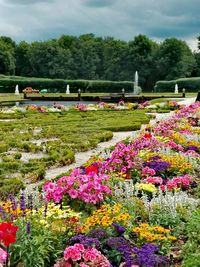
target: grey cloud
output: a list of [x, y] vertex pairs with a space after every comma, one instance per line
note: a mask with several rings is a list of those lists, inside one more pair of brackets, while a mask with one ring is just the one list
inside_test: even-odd
[[117, 0], [85, 0], [84, 3], [85, 1], [84, 5], [88, 7], [95, 8], [108, 7], [113, 5]]
[[44, 3], [42, 2], [50, 3], [54, 1], [55, 0], [4, 0], [5, 3], [9, 3], [15, 5], [33, 5], [39, 3]]
[[[145, 34], [151, 38], [161, 40], [171, 36], [188, 40], [194, 40], [199, 35], [200, 23], [199, 15], [200, 5], [199, 0], [169, 0], [167, 1], [153, 0], [75, 0], [0, 0], [0, 35], [7, 35], [18, 41], [23, 40], [31, 41], [36, 40], [42, 40], [50, 38], [57, 38], [62, 34], [79, 35], [92, 32], [97, 36], [110, 36], [121, 39], [130, 40], [140, 33]], [[9, 5], [4, 3], [10, 3]]]

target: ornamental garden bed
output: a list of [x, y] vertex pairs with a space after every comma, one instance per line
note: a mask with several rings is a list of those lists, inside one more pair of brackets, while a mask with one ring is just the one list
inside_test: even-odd
[[139, 129], [142, 123], [148, 123], [149, 117], [145, 115], [144, 110], [124, 110], [120, 111], [112, 110], [86, 111], [72, 110], [68, 111], [64, 110], [59, 110], [59, 112], [38, 112], [38, 109], [27, 108], [26, 112], [15, 110], [15, 113], [0, 112], [0, 118], [5, 119], [15, 119], [15, 121], [0, 121], [0, 132], [1, 136], [0, 147], [0, 189], [1, 197], [4, 197], [8, 192], [17, 193], [19, 189], [24, 187], [24, 183], [40, 181], [44, 178], [46, 170], [53, 167], [57, 167], [67, 165], [73, 162], [75, 153], [79, 151], [86, 151], [96, 147], [99, 142], [110, 140], [113, 135], [112, 131], [127, 131]]
[[95, 267], [106, 266], [138, 266], [142, 267], [171, 266], [181, 266], [186, 267], [199, 266], [200, 206], [199, 166], [200, 160], [200, 128], [198, 124], [200, 113], [200, 101], [187, 107], [183, 108], [168, 119], [149, 126], [130, 142], [122, 142], [103, 155], [96, 156], [87, 161], [84, 165], [71, 171], [68, 175], [60, 177], [55, 182], [49, 181], [44, 184], [41, 192], [36, 190], [32, 192], [25, 190], [17, 197], [9, 196], [7, 200], [1, 201], [0, 238], [2, 246], [0, 252], [0, 258], [1, 262], [11, 266], [52, 266], [56, 267], [67, 266]]

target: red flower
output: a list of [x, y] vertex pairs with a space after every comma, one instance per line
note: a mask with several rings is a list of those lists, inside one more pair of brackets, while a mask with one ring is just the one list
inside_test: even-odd
[[9, 246], [11, 243], [15, 243], [16, 241], [16, 233], [18, 229], [18, 227], [11, 224], [13, 223], [9, 222], [2, 222], [0, 225], [0, 241], [2, 241], [2, 242], [5, 246]]
[[147, 132], [147, 133], [144, 134], [144, 137], [147, 138], [151, 138], [151, 134]]
[[96, 173], [97, 175], [98, 171], [98, 167], [96, 165], [92, 165], [88, 167], [86, 167], [86, 174], [88, 174], [92, 172]]

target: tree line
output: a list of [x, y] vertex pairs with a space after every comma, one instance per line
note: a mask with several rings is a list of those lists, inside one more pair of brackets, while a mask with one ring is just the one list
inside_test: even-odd
[[[132, 40], [128, 41], [118, 40], [111, 37], [97, 37], [93, 34], [85, 34], [78, 37], [67, 35], [63, 35], [56, 39], [52, 39], [47, 41], [37, 41], [30, 43], [22, 41], [18, 44], [8, 36], [0, 36], [0, 74], [31, 77], [73, 79], [103, 80], [126, 81], [133, 81], [136, 69], [139, 74], [139, 85], [144, 89], [151, 89], [157, 80], [167, 80], [176, 79], [182, 77], [200, 76], [200, 52], [192, 52], [185, 41], [172, 38], [165, 39], [162, 43], [158, 43], [143, 35], [138, 35]], [[199, 42], [200, 44], [200, 37], [198, 37]]]

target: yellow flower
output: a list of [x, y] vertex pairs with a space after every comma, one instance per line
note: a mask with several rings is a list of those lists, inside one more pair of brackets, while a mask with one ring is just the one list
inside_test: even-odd
[[172, 236], [168, 236], [167, 234], [171, 232], [169, 229], [165, 229], [164, 227], [160, 226], [149, 226], [149, 224], [141, 223], [139, 227], [135, 227], [131, 230], [135, 233], [139, 235], [137, 236], [141, 239], [144, 239], [149, 242], [158, 241], [164, 241], [168, 240], [172, 241], [177, 239], [176, 238]]
[[178, 240], [177, 239], [177, 238], [173, 236], [168, 236], [168, 239], [172, 241]]
[[136, 189], [146, 191], [152, 193], [158, 190], [157, 189], [155, 186], [156, 185], [151, 184], [138, 183], [135, 185]]

